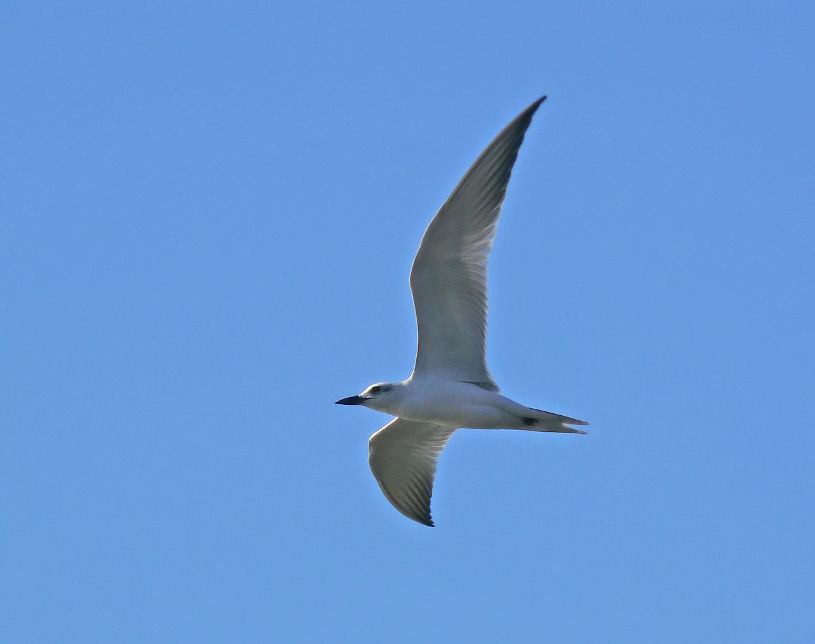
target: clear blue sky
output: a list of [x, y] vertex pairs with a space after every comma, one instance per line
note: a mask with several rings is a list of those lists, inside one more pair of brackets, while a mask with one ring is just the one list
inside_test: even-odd
[[[815, 8], [812, 3], [484, 3], [134, 3], [2, 2], [0, 19], [0, 638], [4, 642], [813, 642], [815, 637]], [[413, 366], [415, 331], [407, 274], [423, 230], [463, 172], [492, 137], [526, 105], [547, 93], [519, 155], [492, 257], [489, 364], [504, 393], [527, 404], [591, 421], [588, 437], [461, 430], [442, 454], [434, 497], [434, 530], [410, 522], [388, 505], [367, 468], [367, 439], [388, 417], [332, 404], [376, 381], [405, 379]]]

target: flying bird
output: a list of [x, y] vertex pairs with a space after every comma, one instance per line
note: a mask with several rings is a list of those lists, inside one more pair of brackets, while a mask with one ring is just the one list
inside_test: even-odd
[[439, 454], [457, 428], [527, 430], [531, 431], [585, 434], [569, 425], [587, 425], [584, 421], [528, 407], [502, 396], [487, 368], [485, 354], [487, 307], [487, 263], [511, 172], [525, 134], [544, 96], [525, 109], [490, 143], [465, 174], [431, 222], [423, 236], [411, 270], [410, 281], [418, 327], [418, 348], [414, 371], [406, 381], [374, 384], [358, 395], [341, 399], [335, 404], [363, 406], [397, 417], [369, 439], [369, 464], [382, 492], [397, 510], [414, 521], [433, 527], [430, 503]]

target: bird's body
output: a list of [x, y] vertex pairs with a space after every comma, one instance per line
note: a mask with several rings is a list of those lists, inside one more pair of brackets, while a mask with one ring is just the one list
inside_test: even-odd
[[397, 417], [369, 440], [369, 462], [374, 475], [387, 498], [403, 515], [431, 527], [430, 502], [438, 455], [456, 429], [518, 429], [542, 432], [585, 433], [568, 425], [586, 425], [583, 421], [523, 406], [501, 395], [487, 368], [485, 354], [487, 299], [486, 279], [487, 261], [511, 171], [526, 130], [545, 96], [526, 109], [497, 136], [473, 164], [427, 228], [411, 271], [410, 282], [415, 304], [419, 339], [414, 373], [405, 382], [373, 384], [360, 395], [341, 399], [337, 404], [362, 405]]
[[[467, 382], [455, 381], [430, 375], [412, 377], [402, 383], [385, 383], [393, 389], [371, 400], [366, 406], [377, 411], [408, 420], [436, 423], [455, 428], [488, 429], [521, 429], [537, 431], [569, 432], [570, 428], [563, 428], [564, 423], [585, 424], [581, 421], [526, 407], [498, 393]], [[571, 432], [580, 433], [578, 429]]]

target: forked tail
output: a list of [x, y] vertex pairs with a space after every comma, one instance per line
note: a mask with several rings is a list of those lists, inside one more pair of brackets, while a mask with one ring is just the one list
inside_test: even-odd
[[523, 417], [522, 421], [524, 425], [523, 429], [534, 431], [546, 432], [586, 434], [587, 432], [568, 426], [571, 425], [579, 425], [584, 426], [589, 424], [587, 422], [541, 410], [531, 408], [527, 408], [528, 415]]

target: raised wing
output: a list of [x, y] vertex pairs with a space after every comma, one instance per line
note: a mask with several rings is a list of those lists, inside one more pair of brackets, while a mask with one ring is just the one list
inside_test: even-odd
[[487, 260], [495, 234], [497, 222], [511, 172], [526, 131], [536, 110], [543, 101], [543, 97], [524, 110], [492, 141], [467, 172], [431, 222], [424, 235], [413, 265], [410, 278], [418, 326], [418, 348], [414, 374], [433, 373], [454, 380], [470, 382], [494, 391], [498, 389], [487, 369], [485, 355], [487, 300]]
[[397, 510], [409, 518], [428, 526], [434, 526], [430, 512], [430, 502], [438, 457], [456, 428], [425, 422], [418, 422], [397, 418], [372, 436], [369, 441], [369, 465], [384, 494]]

